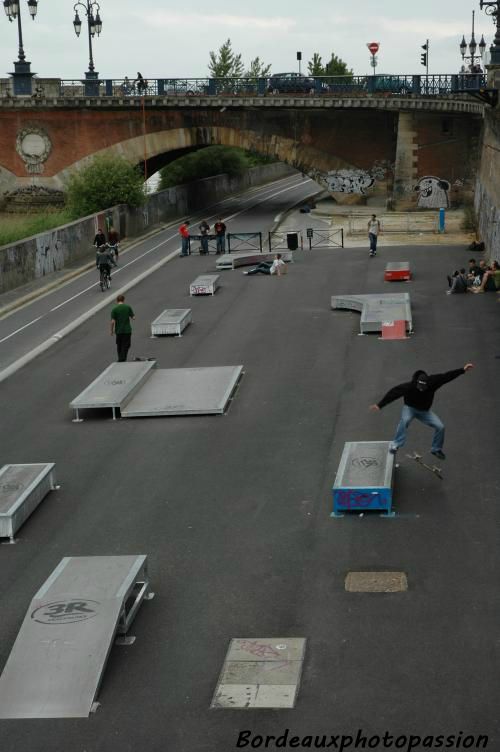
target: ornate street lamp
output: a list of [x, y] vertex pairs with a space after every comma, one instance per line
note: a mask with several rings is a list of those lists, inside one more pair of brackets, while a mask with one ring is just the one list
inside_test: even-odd
[[[478, 46], [475, 37], [475, 12], [473, 9], [472, 14], [472, 32], [470, 41], [468, 46], [464, 35], [460, 44], [460, 49], [462, 60], [466, 59], [470, 60], [470, 72], [475, 74], [475, 59], [482, 61], [486, 47], [486, 43], [483, 35]], [[469, 56], [466, 55], [468, 48], [469, 50]], [[480, 54], [476, 54], [478, 49]]]
[[500, 65], [500, 0], [490, 1], [492, 0], [480, 0], [480, 8], [485, 10], [486, 14], [492, 16], [496, 29], [496, 34], [493, 43], [490, 48], [491, 54], [491, 65]]
[[[18, 59], [14, 64], [14, 73], [11, 73], [13, 80], [13, 90], [15, 95], [30, 95], [32, 92], [32, 80], [33, 74], [30, 68], [30, 62], [26, 60], [23, 43], [21, 13], [21, 6], [22, 4], [20, 0], [3, 0], [4, 10], [9, 21], [14, 22], [17, 18], [18, 28], [18, 40], [19, 44]], [[32, 19], [34, 20], [37, 13], [38, 0], [28, 0], [28, 8]]]
[[[85, 74], [86, 81], [85, 84], [85, 93], [88, 95], [94, 95], [98, 94], [98, 74], [95, 70], [93, 57], [92, 40], [97, 33], [99, 37], [102, 30], [102, 21], [100, 15], [100, 4], [95, 0], [87, 0], [84, 2], [79, 1], [74, 5], [75, 17], [73, 23], [75, 32], [78, 38], [81, 32], [82, 22], [78, 13], [78, 7], [82, 7], [87, 18], [88, 30], [89, 58], [89, 69]], [[91, 85], [89, 81], [95, 82]]]

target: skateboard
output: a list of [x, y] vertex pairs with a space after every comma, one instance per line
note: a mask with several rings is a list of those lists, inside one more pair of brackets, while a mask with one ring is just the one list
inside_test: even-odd
[[407, 454], [406, 456], [421, 465], [440, 479], [443, 480], [442, 469], [434, 465], [430, 465], [423, 461], [422, 456], [415, 452], [412, 454]]

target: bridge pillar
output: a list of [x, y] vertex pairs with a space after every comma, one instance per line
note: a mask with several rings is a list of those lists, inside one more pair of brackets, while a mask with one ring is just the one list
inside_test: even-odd
[[487, 70], [487, 77], [488, 87], [491, 88], [500, 89], [500, 64], [491, 64], [486, 66]]
[[417, 181], [418, 167], [418, 143], [413, 114], [400, 111], [398, 119], [396, 154], [394, 174], [394, 183], [393, 194], [394, 208], [399, 209], [409, 208], [415, 206], [414, 187]]
[[31, 63], [27, 61], [23, 61], [19, 60], [19, 61], [14, 62], [14, 72], [10, 74], [12, 78], [12, 82], [13, 94], [16, 96], [32, 96], [32, 80], [34, 75], [31, 71]]

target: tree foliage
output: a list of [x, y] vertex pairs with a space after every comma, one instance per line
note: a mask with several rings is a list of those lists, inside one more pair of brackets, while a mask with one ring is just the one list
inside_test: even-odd
[[324, 75], [324, 68], [322, 58], [318, 53], [314, 53], [312, 59], [308, 63], [308, 71], [311, 76], [320, 76]]
[[263, 61], [261, 61], [259, 55], [255, 59], [251, 60], [248, 69], [245, 73], [245, 77], [258, 78], [264, 78], [270, 75], [271, 69], [271, 64], [266, 65]]
[[221, 46], [217, 52], [210, 51], [209, 56], [209, 62], [208, 66], [211, 77], [216, 78], [248, 77], [257, 78], [265, 78], [270, 74], [271, 68], [270, 64], [266, 65], [258, 56], [251, 61], [246, 71], [243, 63], [241, 54], [237, 54], [233, 51], [231, 40], [227, 39]]
[[241, 174], [246, 170], [259, 164], [268, 163], [273, 160], [253, 154], [248, 153], [236, 147], [211, 146], [183, 156], [160, 170], [161, 178], [160, 190], [182, 184], [224, 173], [233, 176]]
[[240, 77], [243, 75], [244, 67], [241, 54], [237, 54], [233, 51], [231, 41], [229, 38], [221, 46], [217, 52], [210, 51], [209, 56], [210, 60], [208, 66], [211, 77], [217, 78]]
[[140, 206], [145, 200], [143, 176], [139, 169], [133, 166], [123, 157], [111, 155], [96, 156], [87, 166], [70, 177], [66, 186], [66, 204], [71, 215], [75, 218], [85, 216], [111, 207], [121, 203], [126, 203], [132, 206]]
[[353, 72], [341, 58], [332, 53], [329, 62], [323, 65], [322, 58], [318, 53], [314, 53], [312, 58], [308, 63], [309, 74], [313, 76], [352, 76]]
[[326, 64], [325, 69], [325, 75], [330, 76], [352, 76], [353, 72], [341, 58], [332, 53], [330, 61]]

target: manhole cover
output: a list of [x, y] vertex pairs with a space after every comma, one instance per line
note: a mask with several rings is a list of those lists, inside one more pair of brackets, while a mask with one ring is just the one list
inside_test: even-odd
[[383, 593], [396, 592], [403, 592], [408, 590], [408, 584], [405, 572], [349, 572], [346, 577], [345, 582], [345, 590], [349, 592], [379, 592]]

